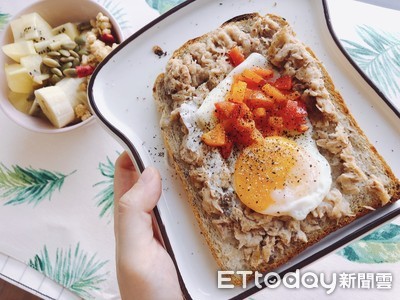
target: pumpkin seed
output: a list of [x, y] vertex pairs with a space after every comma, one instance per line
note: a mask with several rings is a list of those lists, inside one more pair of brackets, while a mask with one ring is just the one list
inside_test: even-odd
[[73, 57], [78, 58], [79, 58], [79, 54], [73, 50], [69, 50], [69, 52]]
[[60, 56], [61, 54], [57, 51], [51, 51], [46, 54], [50, 57], [56, 58]]
[[74, 49], [77, 45], [74, 41], [70, 41], [62, 43], [61, 48], [66, 50], [70, 50]]
[[61, 71], [65, 71], [63, 70], [73, 67], [73, 62], [68, 62], [64, 64], [61, 66]]
[[69, 69], [65, 69], [63, 72], [63, 74], [67, 77], [77, 77], [77, 72], [75, 68], [67, 68]]
[[82, 36], [79, 36], [75, 37], [74, 41], [80, 46], [84, 45], [86, 42], [86, 41]]
[[68, 62], [72, 62], [75, 58], [70, 56], [68, 57], [62, 57], [60, 58], [60, 62], [64, 63]]
[[82, 50], [78, 51], [78, 54], [82, 56], [84, 55], [88, 55], [88, 51], [85, 49], [80, 49]]
[[61, 67], [60, 66], [59, 62], [51, 58], [47, 57], [45, 57], [44, 59], [43, 57], [42, 63], [51, 68], [57, 67]]
[[81, 32], [83, 31], [90, 30], [92, 27], [90, 23], [91, 22], [82, 22], [77, 25], [77, 29]]
[[72, 54], [67, 50], [63, 49], [60, 49], [59, 52], [62, 56], [67, 57], [68, 57]]
[[56, 68], [52, 68], [50, 71], [54, 74], [60, 77], [63, 77], [63, 74], [60, 69]]
[[79, 58], [75, 58], [72, 62], [72, 65], [75, 67], [79, 65], [81, 64], [79, 63], [81, 63]]
[[51, 76], [49, 80], [52, 85], [54, 85], [60, 81], [61, 79], [62, 78], [58, 76], [54, 74], [54, 75]]
[[40, 66], [40, 72], [43, 74], [48, 74], [50, 70], [51, 69], [42, 62]]

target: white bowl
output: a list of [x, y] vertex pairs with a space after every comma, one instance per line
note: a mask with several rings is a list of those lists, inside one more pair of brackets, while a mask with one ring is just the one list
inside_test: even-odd
[[[107, 9], [95, 2], [88, 0], [46, 0], [39, 1], [23, 9], [13, 16], [15, 19], [27, 13], [37, 12], [53, 27], [69, 22], [80, 22], [87, 21], [94, 18], [100, 12], [109, 17], [115, 34], [119, 42], [122, 42], [123, 36], [121, 29], [116, 21]], [[95, 117], [94, 115], [84, 121], [68, 126], [61, 128], [56, 128], [48, 121], [44, 119], [31, 116], [16, 109], [11, 103], [8, 98], [9, 90], [3, 70], [0, 74], [0, 87], [1, 91], [0, 100], [0, 106], [8, 117], [19, 125], [32, 131], [46, 133], [56, 133], [69, 131], [85, 125], [91, 122]], [[10, 26], [5, 31], [0, 45], [3, 45], [14, 42]], [[4, 69], [4, 64], [13, 62], [0, 50], [0, 68]]]

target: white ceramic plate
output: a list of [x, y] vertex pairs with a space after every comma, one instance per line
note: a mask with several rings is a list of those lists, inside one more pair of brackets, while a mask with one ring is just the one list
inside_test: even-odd
[[[104, 126], [131, 154], [140, 170], [149, 165], [155, 165], [161, 172], [163, 180], [163, 194], [155, 213], [168, 250], [173, 258], [179, 270], [182, 288], [187, 298], [202, 299], [239, 299], [257, 292], [258, 288], [250, 285], [246, 288], [217, 289], [217, 267], [202, 237], [185, 198], [183, 189], [173, 169], [168, 166], [159, 127], [159, 116], [152, 95], [153, 84], [158, 74], [164, 71], [166, 63], [172, 52], [188, 40], [201, 35], [215, 28], [235, 16], [253, 12], [278, 14], [284, 17], [292, 24], [300, 39], [312, 48], [325, 65], [356, 118], [371, 140], [392, 167], [398, 177], [400, 173], [397, 154], [400, 150], [400, 129], [398, 117], [379, 97], [372, 87], [360, 76], [337, 47], [329, 31], [325, 18], [326, 6], [324, 1], [304, 0], [267, 1], [263, 0], [244, 1], [240, 0], [199, 0], [188, 1], [156, 20], [127, 39], [111, 57], [101, 64], [93, 76], [89, 88], [89, 96], [92, 107]], [[396, 204], [383, 210], [371, 213], [365, 218], [333, 234], [279, 270], [283, 274], [288, 271], [301, 267], [340, 247], [386, 221], [400, 214], [400, 205]], [[151, 50], [156, 44], [169, 54], [159, 59]]]

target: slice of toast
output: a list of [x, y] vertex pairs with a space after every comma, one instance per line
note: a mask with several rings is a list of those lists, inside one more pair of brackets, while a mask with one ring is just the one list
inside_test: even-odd
[[[152, 93], [161, 113], [161, 126], [167, 150], [187, 191], [187, 196], [202, 232], [217, 263], [222, 270], [248, 270], [264, 272], [273, 270], [327, 235], [371, 211], [400, 198], [400, 184], [387, 164], [368, 140], [351, 114], [324, 67], [311, 50], [300, 42], [287, 22], [281, 17], [274, 15], [261, 16], [256, 13], [239, 16], [226, 22], [213, 31], [187, 42], [174, 52], [166, 67], [165, 73], [158, 75]], [[201, 141], [200, 131], [191, 127], [197, 125], [187, 123], [209, 93], [214, 88], [234, 69], [226, 55], [232, 47], [238, 47], [245, 57], [256, 51], [266, 57], [276, 72], [294, 77], [296, 88], [302, 92], [313, 131], [313, 137], [320, 152], [330, 164], [332, 179], [331, 189], [321, 204], [307, 215], [305, 220], [297, 220], [289, 216], [271, 216], [257, 213], [242, 204], [232, 189], [232, 167], [235, 158], [218, 160], [218, 153]], [[236, 284], [240, 284], [240, 278], [232, 278]], [[210, 163], [211, 158], [218, 161]]]

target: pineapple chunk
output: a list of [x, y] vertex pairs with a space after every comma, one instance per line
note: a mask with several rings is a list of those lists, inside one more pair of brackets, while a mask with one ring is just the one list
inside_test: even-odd
[[14, 41], [28, 40], [32, 40], [35, 42], [37, 42], [49, 39], [53, 36], [52, 31], [52, 27], [37, 13], [31, 13], [21, 16], [21, 17], [10, 22], [11, 27], [14, 39]]
[[33, 41], [21, 41], [13, 43], [12, 43], [2, 46], [2, 49], [5, 54], [12, 59], [17, 62], [20, 62], [20, 59], [25, 56], [30, 55], [36, 54], [36, 52]]
[[57, 27], [52, 30], [53, 35], [57, 35], [63, 33], [67, 34], [71, 39], [72, 40], [74, 40], [78, 35], [79, 37], [79, 31], [76, 24], [69, 22], [70, 23], [66, 23]]
[[19, 64], [5, 64], [5, 71], [8, 87], [13, 91], [19, 93], [33, 93], [33, 81], [32, 77], [29, 73], [26, 68]]

